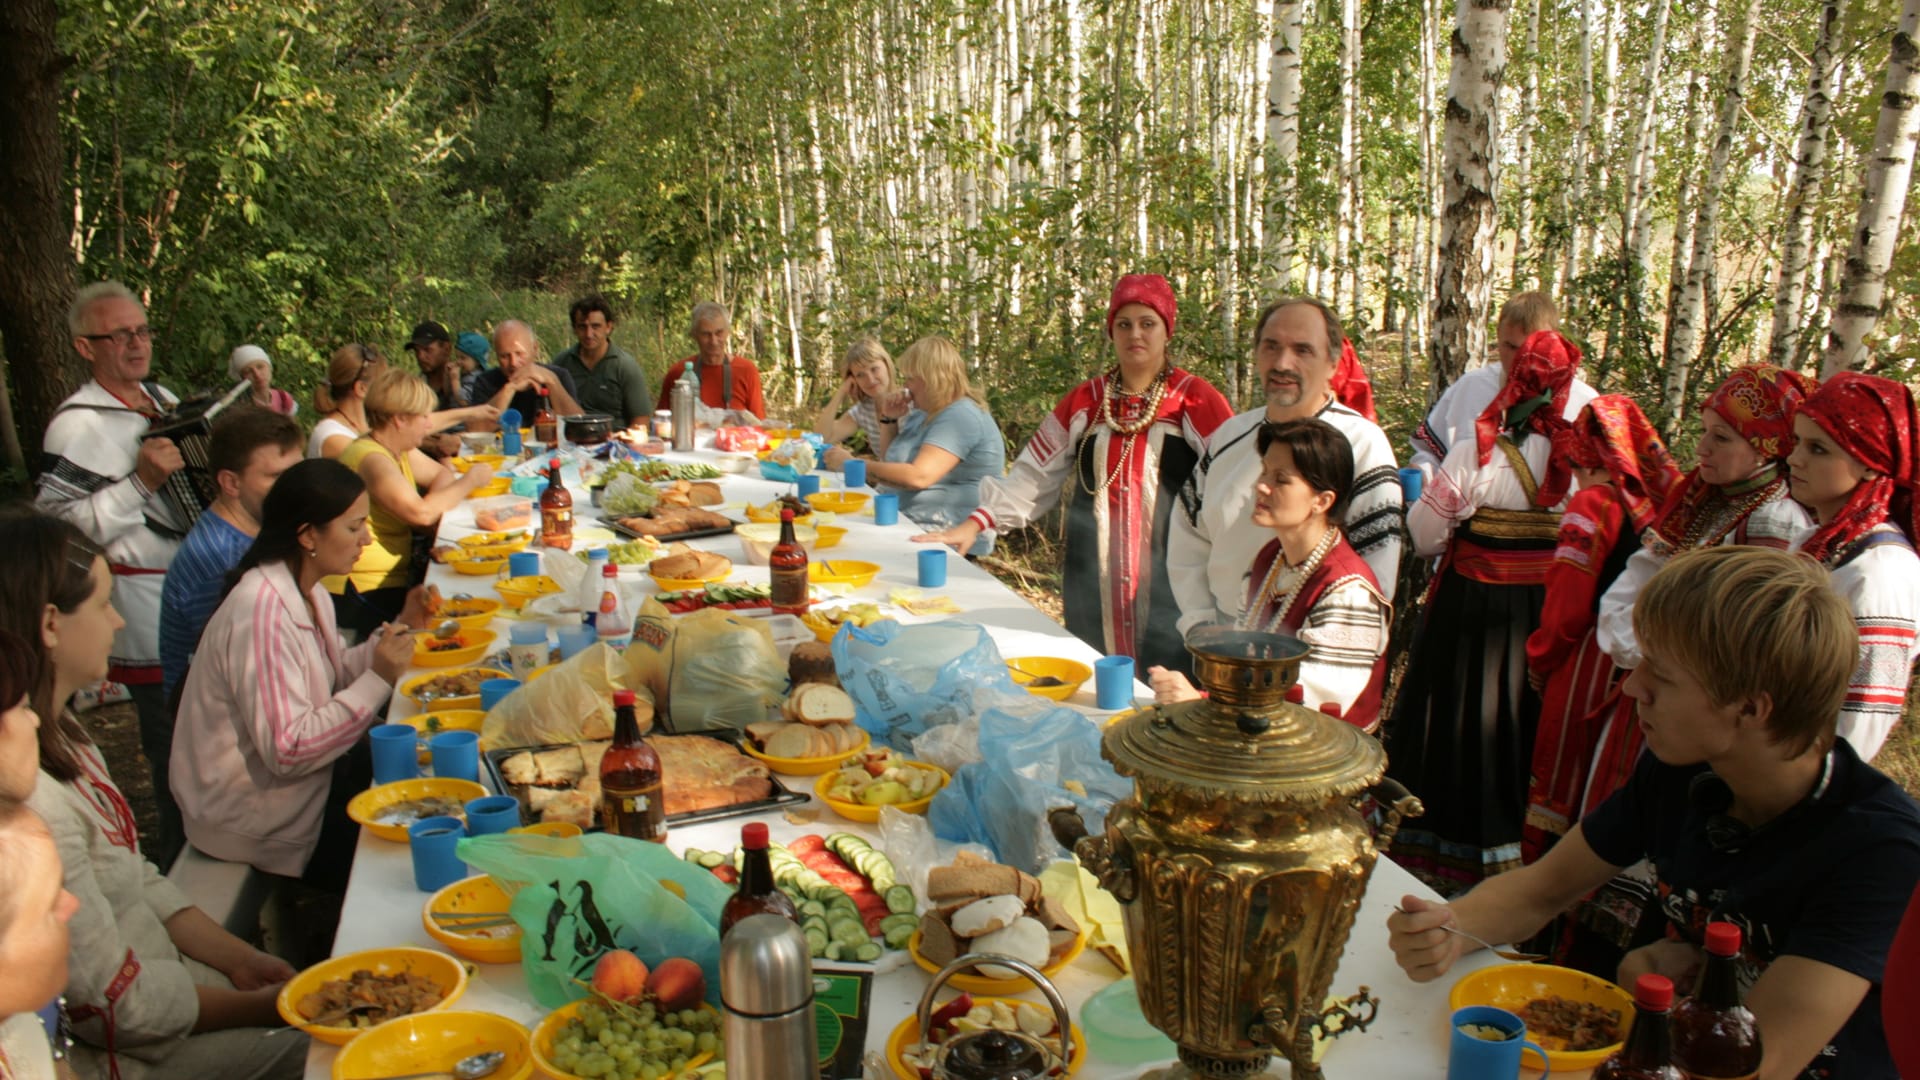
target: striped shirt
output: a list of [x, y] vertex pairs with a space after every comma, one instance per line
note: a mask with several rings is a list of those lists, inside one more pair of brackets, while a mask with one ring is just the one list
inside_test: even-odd
[[[1901, 717], [1914, 661], [1920, 658], [1920, 639], [1915, 632], [1920, 615], [1920, 559], [1896, 525], [1885, 521], [1837, 552], [1831, 571], [1832, 588], [1847, 601], [1859, 633], [1859, 654], [1837, 722], [1837, 733], [1849, 742], [1862, 761], [1872, 761]], [[1798, 550], [1818, 529], [1817, 525], [1794, 537], [1793, 550]]]
[[233, 525], [216, 511], [202, 513], [178, 551], [169, 569], [163, 590], [160, 623], [160, 645], [164, 691], [169, 697], [185, 674], [204, 627], [219, 604], [228, 572], [239, 563], [253, 542], [253, 537]]

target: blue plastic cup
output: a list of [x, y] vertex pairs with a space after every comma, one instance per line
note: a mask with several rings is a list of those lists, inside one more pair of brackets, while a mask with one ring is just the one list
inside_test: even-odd
[[1418, 467], [1405, 467], [1398, 470], [1404, 501], [1409, 504], [1417, 501], [1421, 495], [1424, 483], [1424, 475]]
[[450, 778], [478, 782], [478, 733], [467, 729], [437, 733], [429, 741], [433, 771], [436, 778]]
[[1529, 1049], [1540, 1056], [1541, 1065], [1545, 1065], [1545, 1053], [1540, 1047], [1526, 1038], [1526, 1026], [1519, 1016], [1507, 1010], [1489, 1006], [1471, 1006], [1456, 1010], [1452, 1013], [1448, 1073], [1449, 1080], [1514, 1080], [1518, 1077], [1523, 1049]]
[[516, 578], [538, 576], [542, 571], [541, 553], [534, 551], [521, 551], [509, 554], [509, 575]]
[[866, 485], [867, 462], [862, 459], [850, 459], [843, 463], [842, 469], [844, 485], [847, 489], [862, 487]]
[[876, 495], [872, 501], [875, 525], [888, 526], [897, 524], [899, 513], [899, 497], [897, 493], [885, 492]]
[[522, 451], [521, 418], [517, 410], [509, 409], [502, 411], [498, 419], [502, 453], [510, 457], [517, 457]]
[[563, 627], [557, 633], [559, 653], [563, 661], [571, 658], [596, 642], [596, 627], [583, 624], [576, 626]]
[[521, 824], [520, 804], [515, 797], [508, 795], [492, 795], [470, 800], [465, 805], [468, 836], [478, 836], [503, 833]]
[[1123, 655], [1102, 657], [1094, 663], [1097, 708], [1104, 710], [1117, 710], [1130, 707], [1133, 695], [1134, 663], [1133, 658]]
[[948, 560], [948, 550], [944, 545], [921, 548], [918, 554], [918, 584], [922, 587], [931, 588], [944, 586], [947, 582]]
[[522, 685], [521, 680], [510, 678], [495, 678], [482, 681], [479, 688], [481, 708], [485, 711], [490, 711], [496, 704]]
[[799, 475], [797, 482], [799, 496], [803, 499], [810, 495], [819, 493], [821, 489], [821, 478], [816, 472]]
[[423, 892], [434, 892], [469, 876], [468, 868], [457, 855], [457, 843], [466, 833], [465, 827], [459, 818], [451, 816], [436, 816], [419, 820], [409, 827], [410, 846], [416, 887]]
[[383, 724], [372, 727], [368, 734], [371, 750], [373, 777], [375, 784], [384, 784], [417, 777], [419, 773], [417, 749], [418, 731], [407, 724]]

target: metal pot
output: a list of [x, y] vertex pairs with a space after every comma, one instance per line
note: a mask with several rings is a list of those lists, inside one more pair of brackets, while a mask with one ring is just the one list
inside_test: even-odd
[[564, 440], [575, 445], [592, 446], [606, 442], [611, 436], [614, 426], [613, 417], [603, 414], [574, 414], [560, 418]]

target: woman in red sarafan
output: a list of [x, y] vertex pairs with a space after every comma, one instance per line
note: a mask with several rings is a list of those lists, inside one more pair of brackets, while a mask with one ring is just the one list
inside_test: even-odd
[[1639, 536], [1681, 476], [1667, 448], [1637, 405], [1624, 395], [1604, 395], [1587, 404], [1571, 426], [1555, 435], [1554, 450], [1582, 483], [1563, 513], [1552, 566], [1547, 570], [1541, 624], [1527, 640], [1529, 679], [1541, 694], [1527, 810], [1522, 835], [1522, 859], [1529, 863], [1538, 858], [1569, 828], [1586, 782], [1599, 726], [1604, 717], [1595, 714], [1617, 681], [1617, 667], [1598, 644], [1596, 624], [1600, 598], [1640, 546]]

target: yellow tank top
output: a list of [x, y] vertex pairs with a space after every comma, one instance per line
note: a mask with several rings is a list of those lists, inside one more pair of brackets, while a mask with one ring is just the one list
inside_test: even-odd
[[[414, 538], [412, 528], [372, 499], [368, 525], [374, 541], [363, 550], [351, 574], [323, 578], [323, 586], [332, 594], [341, 595], [350, 577], [358, 591], [363, 593], [378, 589], [405, 586]], [[407, 457], [396, 458], [386, 449], [369, 437], [363, 436], [350, 443], [337, 460], [359, 474], [362, 460], [372, 455], [386, 456], [396, 464], [409, 484], [415, 483]]]

